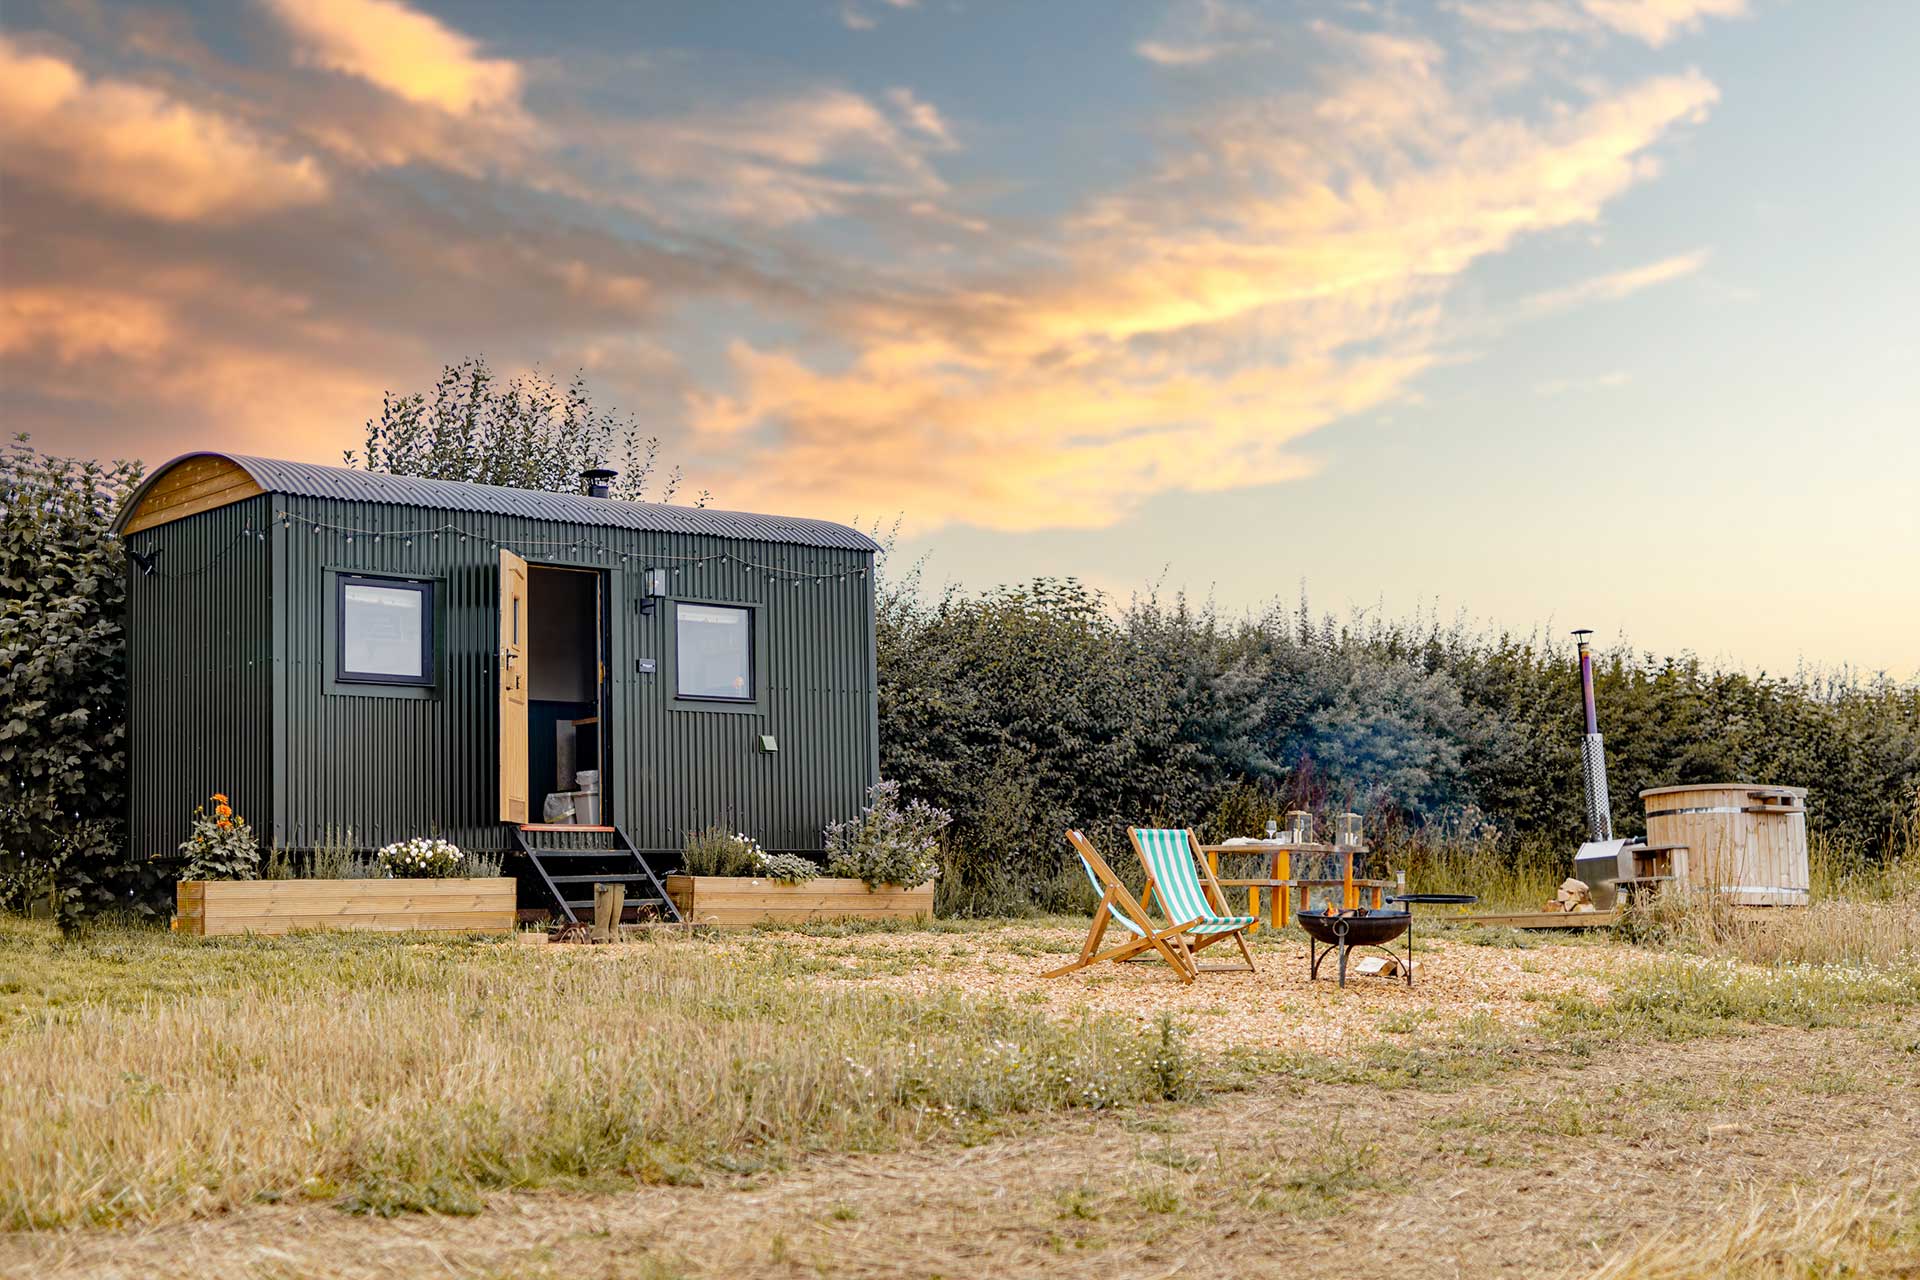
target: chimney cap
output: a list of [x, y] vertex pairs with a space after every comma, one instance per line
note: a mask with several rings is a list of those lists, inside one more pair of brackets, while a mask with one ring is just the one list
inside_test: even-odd
[[581, 474], [586, 486], [587, 496], [606, 497], [610, 496], [610, 483], [618, 474], [617, 470], [602, 466], [584, 468]]

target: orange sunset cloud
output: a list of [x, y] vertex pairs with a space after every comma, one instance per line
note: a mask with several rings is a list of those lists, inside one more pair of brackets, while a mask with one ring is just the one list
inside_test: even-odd
[[90, 80], [67, 60], [29, 51], [0, 35], [0, 168], [17, 181], [50, 186], [81, 199], [171, 222], [218, 221], [321, 200], [329, 193], [328, 181], [313, 159], [270, 144], [241, 122], [180, 102], [153, 88], [114, 79]]
[[[256, 62], [244, 65], [170, 26], [162, 66], [139, 72], [152, 38], [98, 51], [99, 73], [53, 38], [0, 43], [0, 119], [7, 171], [27, 194], [7, 234], [40, 250], [14, 259], [0, 342], [10, 379], [95, 448], [126, 448], [118, 423], [132, 416], [147, 454], [216, 443], [329, 457], [351, 444], [384, 389], [423, 385], [439, 361], [483, 350], [504, 368], [590, 365], [622, 404], [661, 424], [693, 474], [731, 503], [837, 517], [884, 502], [921, 530], [958, 522], [999, 529], [1107, 526], [1166, 490], [1205, 492], [1298, 479], [1317, 468], [1301, 442], [1326, 425], [1409, 399], [1415, 379], [1451, 356], [1447, 296], [1460, 276], [1524, 239], [1597, 222], [1610, 202], [1658, 175], [1657, 148], [1712, 109], [1718, 90], [1699, 71], [1539, 85], [1541, 101], [1522, 111], [1490, 87], [1488, 63], [1417, 31], [1311, 22], [1288, 36], [1315, 59], [1292, 83], [1204, 93], [1148, 122], [1153, 151], [1129, 172], [1043, 212], [1008, 213], [969, 169], [975, 137], [917, 87], [754, 77], [744, 90], [651, 92], [672, 61], [652, 62], [622, 107], [629, 67], [556, 69], [518, 57], [402, 0], [264, 0], [255, 17]], [[1219, 56], [1253, 57], [1286, 44], [1268, 21], [1216, 3], [1173, 15], [1133, 51], [1142, 65], [1189, 83]], [[1590, 0], [1583, 19], [1653, 42], [1720, 8]], [[1529, 306], [1569, 308], [1686, 274], [1692, 258], [1541, 294]], [[1470, 20], [1524, 27], [1517, 9]], [[703, 332], [691, 318], [716, 314], [733, 323]]]

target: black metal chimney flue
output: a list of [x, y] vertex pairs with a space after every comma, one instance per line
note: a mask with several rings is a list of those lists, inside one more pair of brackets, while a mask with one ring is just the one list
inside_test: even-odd
[[1599, 730], [1594, 690], [1593, 659], [1589, 642], [1591, 630], [1581, 629], [1573, 632], [1577, 645], [1584, 714], [1584, 735], [1582, 743], [1582, 757], [1585, 786], [1586, 812], [1590, 842], [1609, 841], [1614, 839], [1603, 738]]
[[610, 497], [610, 483], [619, 474], [616, 470], [604, 467], [594, 467], [583, 470], [582, 475], [585, 485], [586, 496], [604, 498]]

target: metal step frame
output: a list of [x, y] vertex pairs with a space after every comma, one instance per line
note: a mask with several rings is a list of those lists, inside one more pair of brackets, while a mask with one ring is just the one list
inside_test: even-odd
[[[590, 887], [585, 898], [568, 898], [564, 886], [619, 883], [628, 886], [627, 908], [655, 907], [663, 919], [675, 923], [684, 922], [660, 878], [618, 825], [607, 827], [573, 827], [523, 823], [512, 830], [515, 841], [566, 924], [591, 920], [593, 900]], [[577, 874], [567, 870], [569, 861], [592, 858], [612, 864], [603, 873]], [[582, 842], [605, 837], [605, 847], [586, 847]]]

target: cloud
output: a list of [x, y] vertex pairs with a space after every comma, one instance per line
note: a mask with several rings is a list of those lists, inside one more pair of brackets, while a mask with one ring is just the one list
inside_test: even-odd
[[[1245, 28], [1240, 11], [1201, 5], [1155, 38], [1249, 49], [1271, 36], [1272, 64], [1181, 75], [1177, 110], [1155, 121], [1150, 158], [1054, 202], [1012, 198], [983, 155], [945, 172], [967, 133], [898, 75], [869, 93], [815, 77], [716, 72], [707, 62], [578, 58], [558, 69], [485, 56], [476, 41], [399, 4], [298, 11], [272, 0], [296, 39], [295, 58], [236, 65], [172, 27], [163, 52], [120, 49], [188, 87], [140, 88], [147, 116], [183, 111], [199, 134], [248, 151], [222, 163], [243, 185], [113, 180], [92, 104], [101, 88], [59, 57], [0, 80], [0, 120], [65, 121], [69, 174], [29, 148], [7, 146], [9, 235], [31, 228], [35, 254], [9, 253], [9, 295], [0, 313], [0, 413], [112, 452], [122, 440], [147, 453], [216, 444], [331, 458], [388, 390], [426, 386], [443, 360], [484, 351], [506, 372], [533, 363], [592, 370], [597, 391], [661, 425], [677, 458], [728, 503], [839, 517], [883, 503], [925, 528], [958, 521], [1006, 530], [1112, 524], [1158, 493], [1203, 493], [1312, 475], [1311, 433], [1416, 397], [1421, 372], [1459, 356], [1448, 294], [1467, 271], [1525, 238], [1598, 222], [1618, 195], [1656, 176], [1660, 144], [1713, 107], [1715, 87], [1694, 71], [1611, 84], [1582, 74], [1513, 94], [1489, 81], [1487, 59], [1512, 53], [1457, 49], [1397, 22]], [[1539, 309], [1617, 296], [1698, 267], [1687, 255], [1538, 295]], [[393, 22], [426, 53], [395, 63], [392, 48], [361, 45]], [[371, 22], [335, 39], [314, 34], [358, 11]]]
[[409, 102], [461, 116], [518, 112], [523, 72], [513, 61], [481, 57], [477, 41], [396, 0], [262, 0], [296, 38], [301, 62], [362, 79]]
[[1160, 65], [1180, 67], [1204, 65], [1229, 52], [1231, 47], [1223, 44], [1193, 44], [1181, 45], [1155, 40], [1142, 40], [1135, 45], [1135, 52], [1142, 58]]
[[951, 149], [956, 145], [947, 122], [934, 105], [918, 97], [907, 87], [895, 87], [887, 91], [887, 100], [893, 104], [904, 123], [914, 131], [947, 149]]
[[1747, 0], [1582, 0], [1586, 11], [1613, 30], [1642, 40], [1656, 48], [1679, 34], [1698, 30], [1708, 17], [1737, 17], [1747, 13]]
[[1553, 379], [1536, 384], [1535, 391], [1539, 396], [1548, 397], [1615, 389], [1626, 385], [1632, 380], [1626, 371], [1612, 371], [1607, 373], [1585, 377]]
[[679, 115], [594, 125], [597, 147], [618, 157], [644, 185], [638, 206], [657, 213], [678, 200], [749, 223], [778, 227], [830, 217], [879, 201], [922, 202], [947, 190], [931, 161], [932, 154], [955, 147], [948, 126], [935, 107], [902, 88], [888, 93], [895, 115], [865, 96], [843, 88], [815, 87], [776, 97], [751, 98]]
[[330, 187], [326, 174], [311, 156], [290, 156], [238, 121], [138, 84], [116, 79], [89, 80], [75, 65], [56, 56], [32, 53], [0, 35], [0, 169], [21, 180], [50, 187], [87, 202], [160, 220], [233, 219], [324, 199]]
[[1265, 23], [1250, 10], [1223, 0], [1188, 0], [1172, 9], [1163, 21], [1158, 35], [1135, 42], [1134, 53], [1145, 60], [1167, 68], [1198, 68], [1231, 55], [1253, 53], [1273, 47]]
[[[839, 19], [849, 30], [860, 31], [874, 30], [878, 25], [879, 20], [849, 2], [842, 4], [838, 12]], [[899, 11], [909, 10], [917, 7], [918, 0], [880, 0], [886, 7]]]
[[1522, 313], [1535, 315], [1555, 312], [1597, 301], [1616, 301], [1642, 290], [1692, 275], [1704, 267], [1709, 254], [1704, 249], [1670, 257], [1629, 269], [1594, 277], [1566, 286], [1532, 295], [1521, 304]]
[[1504, 33], [1553, 31], [1595, 34], [1605, 31], [1634, 38], [1658, 48], [1677, 36], [1699, 30], [1710, 17], [1741, 17], [1749, 11], [1746, 0], [1508, 0], [1453, 0], [1442, 7], [1483, 28]]
[[0, 357], [32, 357], [66, 367], [101, 357], [140, 361], [150, 360], [164, 349], [174, 336], [166, 310], [149, 298], [106, 290], [66, 290], [43, 288], [10, 288], [0, 296]]
[[[877, 298], [847, 310], [834, 329], [852, 356], [830, 361], [795, 349], [736, 342], [730, 353], [737, 390], [694, 395], [689, 411], [698, 436], [739, 463], [720, 488], [818, 511], [848, 510], [885, 491], [921, 527], [957, 521], [1007, 530], [1114, 523], [1156, 492], [1213, 490], [1294, 479], [1312, 469], [1296, 442], [1326, 424], [1407, 396], [1411, 380], [1436, 360], [1441, 301], [1450, 281], [1522, 236], [1594, 221], [1607, 202], [1653, 172], [1646, 153], [1674, 127], [1701, 117], [1718, 95], [1699, 74], [1658, 77], [1530, 121], [1500, 115], [1448, 80], [1441, 50], [1416, 38], [1326, 31], [1349, 68], [1315, 92], [1232, 100], [1182, 124], [1160, 170], [1127, 190], [1090, 203], [1062, 228], [1057, 269], [980, 278], [930, 296]], [[1632, 272], [1595, 290], [1640, 287]], [[1659, 263], [1639, 278], [1679, 271]]]

